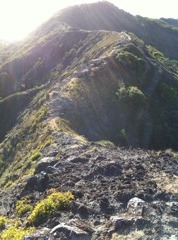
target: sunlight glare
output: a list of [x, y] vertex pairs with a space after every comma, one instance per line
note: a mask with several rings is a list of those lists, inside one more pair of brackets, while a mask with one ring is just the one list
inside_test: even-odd
[[[48, 20], [50, 17], [61, 9], [71, 5], [96, 2], [100, 0], [64, 0], [66, 1], [58, 0], [0, 0], [0, 40], [16, 41], [24, 38], [33, 31], [40, 25], [44, 22]], [[162, 1], [160, 0], [157, 1], [153, 0], [147, 1], [149, 0], [108, 0], [120, 8], [124, 10], [129, 12], [134, 15], [138, 14], [147, 17], [156, 18], [165, 17], [169, 17], [178, 18], [177, 7], [177, 0]]]
[[33, 0], [32, 1], [26, 0], [0, 0], [0, 39], [11, 41], [19, 40], [25, 37], [39, 25], [50, 17], [55, 11], [56, 3], [58, 3], [58, 7], [56, 10], [57, 12], [60, 7], [59, 1], [54, 1], [54, 4], [49, 4], [49, 1]]
[[0, 40], [16, 41], [22, 39], [44, 22], [48, 20], [53, 14], [57, 12], [61, 9], [66, 7], [70, 5], [79, 4], [86, 2], [94, 2], [97, 0], [93, 1], [75, 0], [71, 1], [67, 0], [66, 1], [56, 0], [0, 0]]

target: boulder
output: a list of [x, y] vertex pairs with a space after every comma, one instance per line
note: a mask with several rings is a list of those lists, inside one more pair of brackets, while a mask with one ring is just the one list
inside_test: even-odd
[[135, 197], [131, 199], [130, 199], [127, 205], [127, 207], [128, 213], [129, 213], [133, 216], [141, 216], [146, 220], [156, 223], [156, 222], [160, 221], [162, 214], [161, 210], [159, 206], [159, 202], [154, 204], [149, 204], [142, 200], [142, 199]]
[[135, 197], [131, 199], [130, 199], [127, 205], [127, 208], [128, 212], [132, 214], [132, 215], [141, 216], [142, 216], [143, 210], [144, 207], [147, 206], [147, 203], [143, 200], [139, 198]]
[[90, 160], [87, 158], [81, 157], [77, 157], [71, 156], [73, 157], [70, 157], [66, 160], [72, 163], [83, 163], [83, 164], [88, 162]]
[[149, 204], [143, 207], [142, 216], [145, 218], [143, 219], [147, 219], [155, 223], [156, 222], [160, 221], [162, 214], [161, 209], [159, 208], [160, 207], [154, 204]]
[[130, 230], [134, 224], [135, 220], [133, 217], [129, 217], [125, 218], [127, 217], [112, 216], [110, 219], [114, 228], [114, 231], [123, 232]]
[[39, 191], [43, 191], [45, 190], [49, 180], [49, 178], [47, 174], [47, 173], [42, 171], [38, 174], [36, 174], [27, 179], [26, 185], [24, 189], [25, 190], [30, 191], [34, 190]]
[[64, 223], [62, 223], [58, 225], [53, 228], [50, 233], [57, 239], [61, 236], [61, 234], [67, 238], [65, 239], [72, 240], [91, 240], [91, 236], [86, 232], [77, 227], [67, 225]]
[[45, 171], [46, 173], [47, 168], [50, 166], [52, 166], [56, 164], [57, 160], [56, 161], [54, 157], [44, 157], [46, 158], [42, 158], [38, 163], [35, 169], [35, 174], [39, 174], [41, 171]]
[[169, 209], [168, 211], [170, 215], [171, 214], [173, 216], [177, 217], [178, 219], [178, 202], [168, 202], [167, 205]]
[[110, 218], [112, 226], [115, 232], [116, 231], [122, 233], [126, 233], [130, 231], [135, 229], [140, 230], [151, 227], [152, 226], [151, 222], [144, 219], [143, 217], [139, 216], [131, 217], [127, 215], [123, 216], [113, 216]]
[[33, 232], [23, 237], [23, 240], [47, 240], [52, 239], [48, 237], [50, 237], [50, 229], [46, 228], [42, 228], [44, 229], [40, 229]]

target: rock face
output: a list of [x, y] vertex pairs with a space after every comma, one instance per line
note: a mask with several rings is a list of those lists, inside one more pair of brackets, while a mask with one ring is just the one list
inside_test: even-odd
[[31, 177], [27, 180], [26, 185], [24, 189], [25, 190], [31, 191], [33, 190], [44, 191], [46, 188], [47, 184], [49, 180], [48, 176], [46, 172], [43, 171]]
[[[50, 239], [76, 239], [109, 240], [117, 234], [121, 237], [128, 236], [128, 239], [132, 239], [135, 233], [141, 234], [143, 240], [156, 239], [176, 239], [178, 224], [177, 208], [178, 202], [178, 195], [172, 192], [166, 192], [157, 179], [157, 172], [162, 181], [166, 179], [160, 175], [160, 162], [165, 171], [170, 168], [171, 165], [174, 170], [178, 167], [175, 160], [164, 152], [159, 153], [152, 151], [147, 151], [132, 149], [131, 150], [113, 147], [102, 147], [93, 143], [88, 143], [78, 148], [67, 148], [61, 157], [60, 161], [56, 162], [50, 161], [51, 167], [48, 163], [43, 169], [47, 174], [49, 179], [46, 185], [46, 189], [55, 188], [64, 189], [73, 193], [75, 197], [75, 201], [71, 202], [69, 212], [64, 212], [56, 213], [55, 217], [50, 218], [44, 225], [50, 229]], [[36, 198], [37, 192], [34, 188], [31, 192], [31, 197]], [[71, 138], [69, 142], [76, 145], [76, 142]], [[72, 156], [68, 157], [71, 152], [72, 150]], [[97, 147], [97, 151], [93, 148]]]
[[50, 167], [56, 164], [57, 162], [54, 157], [44, 157], [46, 158], [42, 158], [38, 163], [35, 169], [35, 174], [38, 174], [42, 172], [46, 171], [47, 167], [50, 166]]
[[129, 213], [139, 216], [142, 216], [143, 210], [145, 206], [146, 208], [147, 203], [146, 205], [146, 202], [141, 199], [140, 199], [136, 197], [135, 197], [131, 199], [130, 199], [127, 205], [128, 214]]
[[24, 240], [49, 240], [50, 238], [50, 229], [46, 228], [42, 228], [44, 229], [37, 230], [34, 232], [30, 234], [25, 236], [23, 239]]
[[62, 224], [58, 225], [51, 230], [51, 234], [56, 238], [54, 239], [60, 238], [62, 235], [62, 239], [63, 238], [71, 240], [90, 240], [91, 238], [88, 233], [78, 228], [73, 226], [69, 226], [65, 224], [61, 223]]

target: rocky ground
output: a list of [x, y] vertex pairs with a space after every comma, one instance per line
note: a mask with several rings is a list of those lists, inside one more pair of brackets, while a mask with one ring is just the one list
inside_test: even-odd
[[52, 147], [50, 146], [46, 151], [46, 157], [41, 159], [36, 167], [34, 175], [22, 182], [14, 191], [10, 193], [12, 200], [20, 198], [29, 195], [33, 202], [40, 201], [47, 193], [48, 189], [54, 188], [60, 191], [69, 191], [74, 194], [75, 200], [71, 202], [69, 211], [57, 212], [55, 216], [44, 223], [38, 226], [36, 231], [30, 235], [25, 237], [24, 240], [51, 239], [84, 239], [100, 240], [115, 239], [178, 239], [177, 229], [178, 227], [178, 193], [176, 184], [178, 172], [178, 159], [170, 156], [170, 154], [165, 152], [147, 151], [139, 149], [128, 149], [116, 147], [107, 142], [83, 142], [68, 135], [61, 133], [56, 133], [61, 142]]

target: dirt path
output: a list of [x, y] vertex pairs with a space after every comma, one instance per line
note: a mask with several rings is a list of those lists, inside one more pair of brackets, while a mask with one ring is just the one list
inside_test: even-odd
[[49, 126], [51, 130], [55, 131], [59, 130], [59, 128], [56, 122], [57, 118], [52, 118], [49, 122]]

